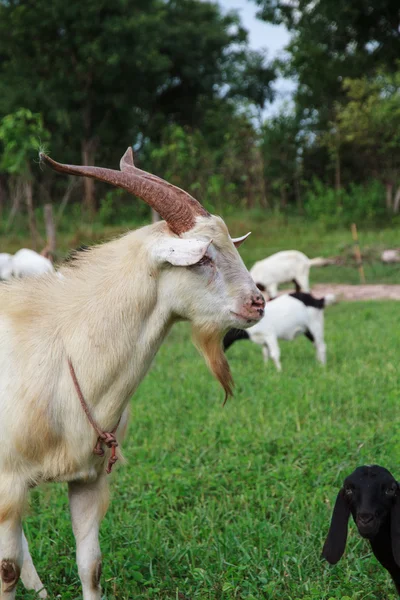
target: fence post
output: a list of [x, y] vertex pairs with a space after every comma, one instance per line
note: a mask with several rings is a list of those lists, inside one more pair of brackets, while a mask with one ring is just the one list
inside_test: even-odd
[[360, 280], [362, 284], [366, 283], [364, 270], [363, 266], [362, 257], [359, 245], [357, 229], [356, 224], [352, 222], [351, 228], [353, 240], [354, 250], [355, 257], [360, 277]]

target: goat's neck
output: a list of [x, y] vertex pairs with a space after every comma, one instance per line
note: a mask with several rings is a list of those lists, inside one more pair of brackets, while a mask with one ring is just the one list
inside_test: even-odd
[[390, 518], [388, 518], [381, 526], [378, 532], [374, 538], [370, 540], [371, 547], [374, 554], [377, 559], [390, 574], [396, 586], [397, 591], [400, 591], [400, 568], [395, 562], [392, 550], [392, 545], [390, 529]]
[[66, 323], [64, 341], [66, 353], [72, 361], [81, 387], [88, 404], [94, 408], [97, 418], [103, 427], [110, 427], [117, 422], [126, 404], [146, 373], [173, 321], [170, 309], [167, 302], [157, 294], [157, 278], [151, 277], [142, 266], [135, 269], [135, 263], [133, 259], [128, 273], [121, 272], [124, 268], [124, 264], [113, 264], [110, 260], [103, 270], [99, 269], [97, 273], [91, 273], [86, 284], [84, 268], [78, 274], [80, 281], [78, 298], [70, 298], [71, 305], [76, 307], [75, 318], [71, 320], [70, 310], [66, 311], [70, 322]]

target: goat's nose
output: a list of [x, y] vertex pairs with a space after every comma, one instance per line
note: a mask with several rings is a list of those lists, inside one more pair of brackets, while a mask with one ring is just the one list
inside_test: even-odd
[[362, 525], [366, 525], [370, 524], [373, 520], [374, 519], [374, 515], [370, 513], [360, 513], [358, 516], [358, 520]]
[[264, 295], [258, 294], [257, 295], [252, 297], [252, 306], [256, 307], [257, 308], [261, 308], [263, 309], [265, 305], [265, 300], [263, 296]]

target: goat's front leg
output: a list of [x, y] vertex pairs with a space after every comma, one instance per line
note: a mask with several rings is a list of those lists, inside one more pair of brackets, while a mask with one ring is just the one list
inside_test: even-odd
[[101, 600], [101, 592], [100, 580], [101, 572], [101, 553], [98, 538], [99, 526], [108, 506], [108, 487], [104, 474], [96, 482], [88, 483], [79, 483], [75, 482], [69, 484], [69, 499], [73, 530], [76, 542], [76, 555], [79, 574], [82, 584], [84, 600]]
[[21, 515], [23, 511], [27, 493], [27, 486], [17, 478], [4, 472], [0, 474], [0, 600], [14, 600], [16, 592], [16, 588], [20, 577], [23, 561], [22, 532], [21, 519]]
[[0, 525], [0, 575], [1, 587], [0, 600], [14, 600], [16, 592], [16, 587], [19, 580], [23, 561], [22, 546], [22, 534], [21, 521], [19, 517], [15, 516], [4, 520]]
[[280, 350], [276, 336], [270, 335], [265, 339], [265, 344], [269, 350], [269, 354], [274, 362], [277, 369], [280, 372], [282, 369], [280, 361]]
[[267, 343], [262, 346], [263, 357], [264, 363], [267, 363], [269, 359], [269, 351]]
[[322, 335], [316, 335], [318, 336], [314, 336], [314, 343], [316, 350], [316, 355], [317, 359], [322, 365], [326, 365], [326, 346], [324, 342], [324, 339]]
[[39, 597], [43, 599], [47, 598], [47, 593], [38, 575], [32, 560], [29, 550], [28, 544], [25, 536], [23, 532], [22, 533], [23, 562], [21, 573], [21, 579], [24, 586], [28, 590], [34, 590], [39, 593]]
[[22, 534], [21, 521], [19, 515], [11, 515], [0, 522], [0, 581], [1, 583], [0, 600], [14, 600], [16, 592], [16, 587], [19, 580], [23, 561], [22, 544]]

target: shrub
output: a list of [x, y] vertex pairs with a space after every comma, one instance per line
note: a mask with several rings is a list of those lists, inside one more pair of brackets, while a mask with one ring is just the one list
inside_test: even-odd
[[384, 187], [379, 181], [371, 180], [367, 185], [351, 184], [347, 187], [338, 191], [326, 185], [318, 179], [314, 179], [305, 197], [304, 208], [305, 213], [308, 218], [319, 221], [327, 225], [347, 225], [352, 222], [363, 223], [375, 223], [389, 220], [385, 202], [385, 192]]

